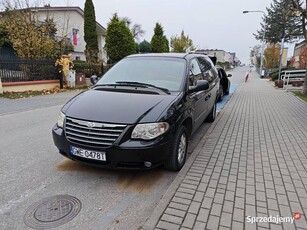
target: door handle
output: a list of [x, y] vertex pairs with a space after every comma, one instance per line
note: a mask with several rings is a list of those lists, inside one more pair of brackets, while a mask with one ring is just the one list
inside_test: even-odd
[[205, 101], [209, 100], [211, 96], [211, 93], [205, 97]]

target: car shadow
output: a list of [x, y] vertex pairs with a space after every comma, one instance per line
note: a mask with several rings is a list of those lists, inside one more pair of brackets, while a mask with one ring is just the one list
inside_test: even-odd
[[81, 173], [84, 175], [88, 174], [92, 177], [97, 177], [97, 178], [102, 176], [111, 178], [115, 183], [116, 181], [117, 189], [121, 191], [128, 191], [136, 193], [146, 193], [150, 191], [156, 184], [166, 176], [170, 174], [175, 174], [174, 172], [170, 172], [163, 169], [163, 167], [158, 167], [153, 169], [147, 170], [121, 170], [105, 169], [84, 164], [69, 159], [65, 159], [58, 163], [56, 168], [58, 172], [68, 172], [77, 174]]

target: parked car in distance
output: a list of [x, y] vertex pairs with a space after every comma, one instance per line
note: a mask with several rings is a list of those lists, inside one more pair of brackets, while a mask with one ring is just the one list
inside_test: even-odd
[[228, 78], [233, 76], [230, 74], [227, 75], [225, 71], [222, 67], [218, 66], [216, 66], [217, 72], [218, 70], [218, 75], [220, 80], [220, 84], [218, 96], [218, 101], [222, 101], [224, 95], [228, 95], [229, 93], [231, 83], [229, 79]]
[[166, 169], [176, 171], [182, 168], [186, 160], [189, 137], [193, 134], [204, 121], [213, 122], [216, 116], [216, 103], [220, 81], [216, 69], [209, 57], [199, 54], [173, 54], [146, 54], [132, 55], [125, 58], [112, 67], [98, 82], [93, 76], [91, 80], [96, 84], [90, 89], [79, 94], [64, 105], [59, 114], [57, 123], [52, 130], [54, 142], [60, 153], [70, 159], [97, 166], [115, 168], [127, 168], [142, 169], [151, 168], [163, 164]]

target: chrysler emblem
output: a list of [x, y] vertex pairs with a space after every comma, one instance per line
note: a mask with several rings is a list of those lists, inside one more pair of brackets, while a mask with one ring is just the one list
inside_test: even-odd
[[90, 129], [91, 128], [95, 127], [96, 124], [92, 122], [88, 122], [87, 125]]

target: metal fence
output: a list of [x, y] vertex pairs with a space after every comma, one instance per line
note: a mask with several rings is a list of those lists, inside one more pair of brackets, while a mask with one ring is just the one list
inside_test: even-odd
[[[25, 81], [48, 80], [55, 80], [60, 78], [59, 73], [58, 67], [55, 66], [55, 60], [42, 60], [22, 59], [16, 56], [8, 56], [0, 55], [0, 77], [2, 82], [16, 82]], [[89, 65], [84, 62], [80, 63], [76, 62], [74, 68], [77, 73], [81, 73], [88, 77], [94, 74], [101, 76], [107, 72], [108, 70], [112, 68], [114, 64], [110, 64], [104, 65], [100, 64], [96, 65]]]
[[48, 80], [52, 80], [59, 79], [57, 67], [55, 67], [55, 60], [37, 60], [21, 59], [15, 56], [0, 56], [0, 77], [2, 82], [14, 82], [25, 81]]

